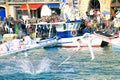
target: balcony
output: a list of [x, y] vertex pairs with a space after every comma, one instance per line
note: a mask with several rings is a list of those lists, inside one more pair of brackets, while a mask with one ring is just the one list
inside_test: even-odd
[[8, 4], [23, 4], [27, 2], [28, 3], [60, 3], [61, 0], [8, 0]]

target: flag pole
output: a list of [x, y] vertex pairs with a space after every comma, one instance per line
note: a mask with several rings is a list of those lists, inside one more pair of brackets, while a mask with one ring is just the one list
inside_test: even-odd
[[5, 6], [6, 6], [7, 17], [9, 14], [9, 9], [8, 0], [6, 0]]
[[30, 18], [31, 16], [30, 11], [30, 7], [27, 0], [26, 1], [26, 5], [28, 13], [28, 17]]

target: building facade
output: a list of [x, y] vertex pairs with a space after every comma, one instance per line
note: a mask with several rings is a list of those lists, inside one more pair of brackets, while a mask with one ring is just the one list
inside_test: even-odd
[[28, 9], [27, 4], [28, 4], [30, 9], [30, 13], [31, 17], [36, 17], [40, 18], [40, 13], [41, 7], [43, 4], [47, 4], [51, 9], [56, 10], [54, 9], [59, 8], [59, 6], [60, 0], [1, 0], [0, 3], [0, 11], [3, 13], [0, 13], [0, 16], [2, 16], [2, 21], [3, 19], [3, 18], [8, 16], [9, 15], [10, 15], [15, 18], [18, 18], [22, 15], [28, 15]]
[[[40, 11], [41, 9], [40, 4], [50, 4], [48, 3], [52, 4], [50, 3], [54, 4], [53, 3], [61, 4], [63, 0], [0, 0], [0, 15], [3, 21], [3, 18], [9, 16], [7, 15], [11, 15], [13, 17], [17, 18], [22, 14], [29, 14], [25, 12], [28, 12], [26, 11], [27, 9], [25, 6], [25, 4], [32, 4], [34, 5], [33, 7], [29, 7], [31, 8], [30, 11], [31, 16], [40, 17]], [[78, 4], [79, 10], [79, 14], [83, 16], [85, 16], [87, 11], [91, 9], [91, 8], [99, 10], [101, 12], [106, 11], [111, 13], [109, 14], [107, 14], [106, 17], [108, 20], [111, 16], [115, 16], [116, 13], [119, 9], [120, 11], [120, 0], [74, 0], [76, 4], [77, 6]], [[63, 1], [67, 1], [67, 3], [71, 2], [71, 0], [65, 0]], [[34, 7], [36, 6], [33, 4], [39, 4], [38, 7]]]
[[[120, 10], [120, 0], [80, 0], [80, 14], [85, 15], [86, 11], [87, 11], [91, 8], [101, 10], [99, 11], [101, 12], [105, 11], [110, 12], [110, 14], [106, 14], [106, 19], [110, 19], [109, 18], [116, 15], [116, 12]], [[91, 6], [92, 6], [93, 7], [91, 7]]]

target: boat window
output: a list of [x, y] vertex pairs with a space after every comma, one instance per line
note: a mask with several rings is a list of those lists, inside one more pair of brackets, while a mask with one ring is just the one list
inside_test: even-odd
[[69, 30], [76, 29], [74, 30], [79, 30], [80, 24], [81, 23], [69, 23], [68, 22], [67, 27]]
[[57, 24], [55, 25], [57, 30], [57, 31], [62, 30], [66, 30], [67, 28], [65, 24]]
[[65, 30], [67, 29], [65, 24], [63, 24], [64, 31]]

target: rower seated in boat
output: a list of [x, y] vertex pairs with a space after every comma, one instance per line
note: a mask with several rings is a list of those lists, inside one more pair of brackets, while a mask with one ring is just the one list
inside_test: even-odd
[[4, 42], [0, 41], [0, 54], [5, 53], [7, 53], [9, 50], [8, 44], [5, 40]]
[[10, 50], [13, 50], [11, 51], [16, 50], [20, 49], [21, 46], [20, 41], [17, 37], [18, 36], [14, 36], [13, 39], [10, 44]]
[[33, 41], [30, 36], [26, 35], [24, 35], [22, 36], [23, 40], [23, 43], [21, 44], [26, 45], [32, 45]]

